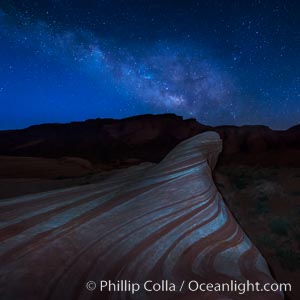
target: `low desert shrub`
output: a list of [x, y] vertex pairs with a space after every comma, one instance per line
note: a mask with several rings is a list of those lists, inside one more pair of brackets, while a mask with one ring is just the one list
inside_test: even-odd
[[300, 269], [300, 253], [295, 252], [289, 249], [279, 249], [276, 251], [276, 255], [279, 259], [279, 261], [282, 267], [290, 271], [296, 271]]
[[278, 235], [287, 235], [289, 230], [291, 226], [289, 222], [286, 220], [281, 218], [277, 218], [270, 221], [269, 225], [272, 232]]
[[255, 212], [259, 214], [268, 213], [269, 211], [268, 203], [269, 199], [266, 195], [262, 195], [258, 197], [257, 200], [255, 207]]

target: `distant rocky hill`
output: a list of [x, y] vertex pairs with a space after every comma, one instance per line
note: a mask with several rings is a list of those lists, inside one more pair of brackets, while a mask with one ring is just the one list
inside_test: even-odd
[[265, 126], [225, 126], [211, 127], [199, 123], [194, 119], [183, 120], [183, 118], [172, 114], [163, 114], [161, 115], [142, 115], [119, 120], [111, 119], [95, 119], [82, 122], [74, 122], [66, 124], [50, 124], [36, 125], [20, 130], [0, 131], [0, 155], [57, 158], [68, 156], [85, 158], [94, 163], [111, 163], [117, 165], [133, 164], [142, 161], [158, 162], [181, 141], [200, 133], [210, 130], [218, 132], [223, 140], [224, 148], [221, 158], [221, 162], [225, 162], [266, 165], [277, 165], [300, 166], [300, 124], [285, 131], [275, 131]]

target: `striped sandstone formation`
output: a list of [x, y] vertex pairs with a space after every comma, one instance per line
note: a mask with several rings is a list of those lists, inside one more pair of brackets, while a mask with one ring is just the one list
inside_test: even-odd
[[158, 164], [144, 164], [124, 170], [100, 183], [14, 198], [0, 201], [1, 240], [0, 257], [0, 299], [44, 300], [71, 299], [204, 299], [227, 300], [232, 299], [275, 300], [284, 298], [278, 293], [253, 292], [242, 295], [236, 292], [189, 292], [185, 285], [181, 292], [148, 292], [141, 290], [134, 294], [127, 292], [87, 291], [85, 284], [89, 279], [97, 282], [101, 280], [126, 281], [142, 283], [148, 280], [159, 282], [166, 280], [175, 284], [178, 289], [184, 279], [186, 283], [194, 279], [200, 283], [222, 283], [234, 280], [238, 283], [247, 281], [265, 283], [274, 283], [265, 260], [237, 223], [226, 206], [213, 181], [212, 172], [222, 148], [222, 144], [218, 134], [213, 132], [207, 132], [191, 138], [179, 144]]

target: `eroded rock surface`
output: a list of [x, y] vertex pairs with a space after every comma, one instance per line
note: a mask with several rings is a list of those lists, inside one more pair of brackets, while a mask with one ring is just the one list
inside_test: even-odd
[[1, 239], [0, 258], [1, 262], [0, 281], [0, 299], [170, 299], [230, 299], [269, 300], [283, 299], [279, 293], [249, 293], [241, 296], [236, 292], [229, 293], [207, 292], [189, 292], [184, 288], [182, 292], [160, 293], [148, 293], [141, 291], [133, 295], [128, 293], [87, 292], [85, 285], [87, 281], [92, 280], [98, 282], [103, 279], [112, 281], [125, 280], [142, 283], [149, 279], [158, 282], [168, 280], [179, 286], [182, 281], [196, 280], [201, 283], [220, 283], [232, 280], [258, 282], [262, 284], [275, 282], [264, 259], [236, 222], [224, 202], [213, 181], [212, 172], [222, 147], [222, 143], [217, 133], [207, 132], [191, 138], [179, 144], [157, 165], [150, 164], [132, 167], [99, 183], [0, 201]]

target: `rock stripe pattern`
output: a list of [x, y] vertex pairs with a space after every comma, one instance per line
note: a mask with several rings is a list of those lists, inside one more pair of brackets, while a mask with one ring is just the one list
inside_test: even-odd
[[183, 281], [188, 282], [194, 280], [200, 283], [225, 283], [233, 280], [238, 283], [249, 281], [262, 284], [275, 282], [270, 273], [265, 260], [237, 223], [225, 204], [213, 181], [212, 172], [222, 148], [222, 143], [217, 132], [206, 132], [191, 138], [179, 144], [158, 164], [145, 164], [127, 169], [98, 183], [43, 193], [24, 196], [0, 201], [0, 299], [17, 300], [102, 299], [201, 299], [227, 300], [232, 299], [278, 300], [284, 298], [281, 293], [253, 292], [242, 294], [235, 292], [215, 292], [189, 291], [188, 286], [174, 292], [148, 292], [142, 289], [136, 293], [118, 291], [112, 292], [96, 290], [92, 292], [86, 289], [86, 282], [93, 280], [98, 284], [100, 280], [110, 280], [115, 283], [123, 281], [141, 283], [150, 280], [157, 283], [167, 280], [179, 287]]

